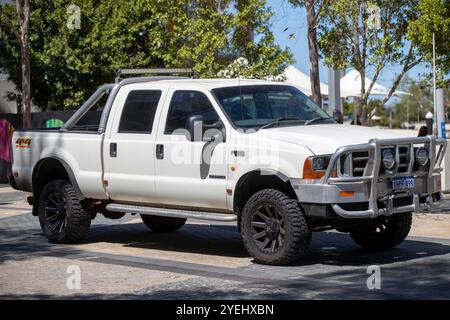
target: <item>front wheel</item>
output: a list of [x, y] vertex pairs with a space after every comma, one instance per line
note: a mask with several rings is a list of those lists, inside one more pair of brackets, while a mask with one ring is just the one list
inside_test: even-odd
[[68, 181], [62, 180], [54, 180], [46, 185], [43, 189], [39, 197], [38, 210], [39, 219], [42, 230], [47, 238], [52, 242], [59, 243], [75, 243], [82, 239], [87, 233], [90, 227], [91, 219], [88, 213], [84, 210], [74, 189]]
[[350, 235], [357, 244], [366, 249], [375, 250], [386, 250], [398, 245], [405, 240], [410, 230], [412, 223], [412, 215], [411, 211], [406, 213], [400, 213], [385, 217], [380, 217], [375, 221], [369, 224], [364, 224], [350, 231]]
[[272, 189], [264, 189], [254, 194], [247, 202], [242, 213], [241, 220], [241, 231], [244, 244], [247, 250], [256, 262], [264, 264], [275, 265], [286, 265], [298, 261], [306, 252], [309, 246], [311, 239], [311, 232], [297, 201], [289, 197], [280, 191]]

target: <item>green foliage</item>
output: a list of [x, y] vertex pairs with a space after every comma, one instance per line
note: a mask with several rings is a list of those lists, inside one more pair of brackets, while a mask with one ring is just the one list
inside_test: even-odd
[[440, 67], [442, 73], [447, 74], [450, 70], [450, 0], [421, 0], [416, 8], [419, 13], [418, 17], [410, 23], [408, 38], [412, 40], [418, 47], [420, 52], [425, 58], [425, 60], [430, 61], [432, 60], [432, 35], [435, 31], [436, 44], [437, 66]]
[[[32, 94], [33, 103], [45, 110], [54, 110], [79, 106], [99, 85], [112, 81], [118, 68], [137, 67], [192, 67], [200, 77], [212, 77], [238, 57], [244, 56], [253, 67], [256, 76], [275, 76], [281, 73], [292, 59], [291, 53], [274, 44], [274, 37], [270, 30], [271, 11], [266, 7], [264, 0], [231, 1], [195, 0], [180, 1], [176, 0], [79, 0], [75, 3], [81, 9], [81, 29], [69, 29], [66, 24], [71, 13], [66, 10], [74, 2], [67, 0], [33, 0], [31, 4], [30, 40], [31, 44]], [[9, 73], [11, 80], [20, 88], [21, 79], [19, 42], [11, 29], [10, 22], [17, 28], [14, 5], [3, 5], [0, 9], [0, 67]], [[252, 31], [256, 40], [245, 38], [245, 28]]]
[[406, 77], [401, 86], [401, 90], [409, 94], [401, 95], [401, 98], [399, 102], [395, 104], [394, 118], [397, 122], [393, 125], [399, 126], [403, 122], [421, 122], [425, 121], [425, 116], [427, 112], [433, 112], [433, 96], [432, 85], [428, 79], [422, 78], [418, 82]]
[[[424, 122], [426, 113], [430, 111], [433, 112], [432, 87], [429, 82], [429, 81], [424, 78], [419, 81], [414, 81], [410, 77], [405, 77], [400, 86], [400, 90], [407, 93], [401, 95], [399, 101], [393, 106], [392, 123], [392, 128], [400, 128], [403, 122], [407, 122], [409, 123]], [[375, 123], [384, 126], [389, 126], [389, 114], [387, 109], [382, 108], [378, 108], [376, 115], [383, 118]]]
[[[409, 21], [417, 15], [415, 8], [418, 0], [391, 1], [379, 0], [374, 1], [354, 0], [338, 0], [330, 3], [324, 10], [324, 17], [319, 26], [319, 45], [326, 64], [340, 68], [353, 67], [359, 71], [364, 69], [368, 66], [378, 66], [383, 67], [388, 64], [401, 63], [405, 56], [404, 48]], [[373, 6], [378, 6], [380, 17], [374, 22], [379, 22], [378, 27], [372, 27], [374, 17], [370, 9]]]
[[348, 116], [349, 116], [353, 115], [354, 109], [354, 103], [347, 100], [344, 100], [343, 103], [343, 115]]
[[282, 81], [286, 80], [285, 73], [280, 73], [276, 76], [269, 75], [269, 78], [262, 68], [262, 70], [256, 66], [249, 63], [247, 59], [241, 57], [235, 60], [224, 69], [220, 70], [216, 75], [220, 78], [224, 78], [228, 79], [235, 78], [239, 77], [249, 79], [264, 79], [276, 81]]
[[[390, 99], [401, 80], [408, 71], [422, 61], [416, 44], [408, 40], [410, 22], [419, 18], [417, 7], [421, 0], [386, 1], [382, 0], [338, 0], [332, 2], [324, 8], [323, 16], [319, 24], [319, 46], [326, 65], [341, 69], [350, 67], [358, 70], [362, 80], [360, 92], [361, 111], [363, 124], [366, 124], [373, 114]], [[372, 86], [377, 80], [383, 69], [393, 65], [401, 66], [400, 72], [396, 75], [387, 95], [383, 99], [379, 106], [369, 103]], [[364, 83], [364, 78], [370, 73], [372, 85]]]

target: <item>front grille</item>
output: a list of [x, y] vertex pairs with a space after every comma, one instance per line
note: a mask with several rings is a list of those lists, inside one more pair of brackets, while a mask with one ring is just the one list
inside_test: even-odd
[[408, 146], [400, 146], [398, 147], [399, 157], [399, 161], [397, 173], [403, 173], [408, 172], [409, 165], [410, 159], [410, 147]]
[[363, 176], [365, 168], [366, 168], [368, 161], [368, 152], [354, 152], [352, 155], [352, 176]]
[[[363, 176], [368, 173], [368, 168], [369, 151], [360, 151], [358, 152], [353, 152], [345, 155], [341, 157], [341, 168], [341, 173], [347, 176], [359, 177]], [[411, 145], [401, 145], [397, 146], [391, 146], [385, 147], [381, 149], [381, 155], [384, 149], [389, 149], [394, 152], [396, 160], [396, 165], [395, 169], [391, 171], [385, 170], [382, 164], [380, 164], [379, 175], [381, 176], [389, 174], [398, 173], [408, 173], [410, 168], [411, 152]], [[412, 173], [418, 169], [412, 166]]]

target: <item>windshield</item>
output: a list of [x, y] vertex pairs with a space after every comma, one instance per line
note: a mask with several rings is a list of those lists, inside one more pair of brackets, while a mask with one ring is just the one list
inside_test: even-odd
[[297, 88], [286, 85], [252, 85], [248, 86], [218, 88], [211, 90], [234, 125], [241, 128], [265, 128], [269, 127], [273, 124], [278, 126], [301, 125], [307, 124], [311, 119], [314, 124], [323, 122], [332, 123], [333, 121], [329, 115], [320, 108]]

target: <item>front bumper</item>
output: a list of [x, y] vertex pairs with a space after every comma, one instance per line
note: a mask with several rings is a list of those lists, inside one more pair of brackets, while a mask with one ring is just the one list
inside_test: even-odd
[[[390, 139], [381, 140], [375, 139], [366, 144], [342, 147], [335, 152], [331, 158], [328, 169], [324, 177], [319, 180], [292, 179], [291, 183], [300, 202], [318, 205], [329, 205], [337, 215], [346, 218], [371, 218], [383, 215], [390, 215], [395, 213], [416, 211], [430, 207], [434, 205], [441, 190], [441, 163], [445, 152], [446, 142], [431, 136], [426, 137]], [[400, 146], [410, 146], [411, 155], [409, 168], [406, 172], [398, 173], [396, 168], [392, 174], [380, 174], [381, 153], [382, 147], [397, 148]], [[341, 172], [341, 159], [351, 153], [360, 151], [368, 152], [368, 159], [366, 168], [362, 176], [351, 176]], [[419, 144], [425, 146], [429, 151], [429, 164], [427, 170], [413, 170], [414, 154], [414, 146]], [[392, 190], [392, 178], [402, 176], [414, 177], [414, 188], [401, 190]]]

